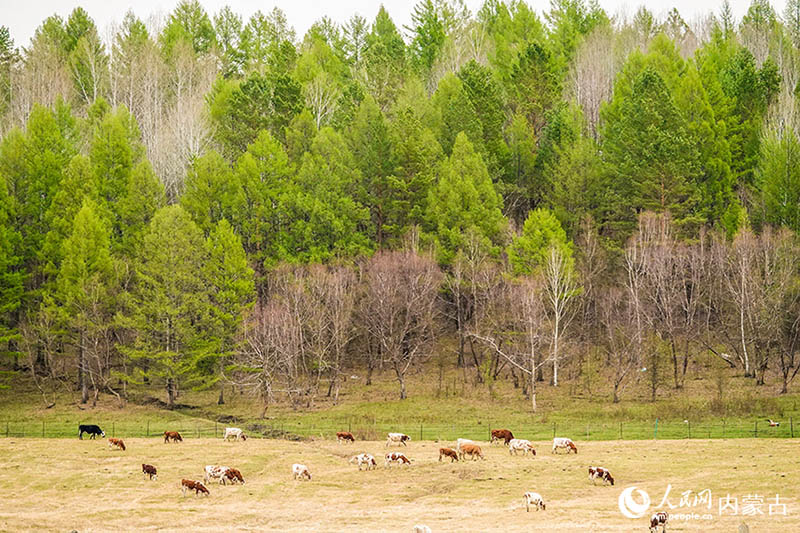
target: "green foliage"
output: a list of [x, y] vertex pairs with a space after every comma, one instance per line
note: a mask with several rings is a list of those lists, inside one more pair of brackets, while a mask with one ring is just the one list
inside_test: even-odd
[[423, 0], [414, 6], [411, 16], [412, 26], [408, 29], [413, 37], [409, 46], [409, 50], [413, 63], [420, 72], [424, 74], [430, 71], [438, 54], [441, 49], [446, 37], [444, 24], [432, 0]]
[[438, 114], [439, 120], [438, 136], [440, 143], [446, 154], [452, 153], [455, 140], [459, 133], [464, 132], [468, 139], [477, 150], [484, 154], [483, 129], [474, 105], [471, 101], [462, 81], [451, 73], [441, 80], [431, 101]]
[[800, 231], [800, 142], [794, 129], [789, 126], [778, 129], [771, 129], [766, 132], [761, 142], [760, 160], [756, 175], [757, 183], [762, 195], [761, 201], [763, 211], [760, 215], [764, 222], [774, 225], [787, 227], [796, 232]]
[[184, 192], [180, 200], [180, 204], [202, 231], [207, 236], [221, 219], [227, 219], [232, 220], [234, 202], [239, 191], [233, 172], [225, 159], [218, 153], [211, 150], [195, 160], [188, 171], [184, 186]]
[[401, 87], [406, 69], [406, 51], [403, 39], [384, 7], [381, 6], [369, 33], [365, 37], [364, 41], [363, 62], [366, 75], [366, 88], [378, 104], [381, 109], [387, 109], [394, 100], [397, 90]]
[[173, 406], [177, 389], [181, 382], [194, 383], [202, 381], [206, 373], [200, 364], [209, 354], [211, 347], [206, 341], [204, 325], [208, 315], [209, 287], [204, 283], [204, 269], [206, 250], [201, 231], [180, 206], [172, 205], [160, 209], [152, 219], [146, 232], [135, 267], [134, 284], [126, 300], [126, 314], [121, 319], [121, 324], [131, 329], [131, 342], [120, 347], [137, 369], [128, 380], [159, 379], [166, 386], [168, 405]]
[[117, 205], [117, 215], [121, 232], [119, 239], [118, 249], [127, 257], [133, 257], [141, 245], [143, 234], [155, 213], [167, 203], [164, 186], [155, 174], [147, 160], [141, 160], [132, 170], [124, 194], [120, 199]]
[[11, 351], [11, 342], [19, 338], [13, 314], [20, 307], [23, 291], [24, 272], [21, 268], [22, 258], [19, 254], [21, 237], [11, 224], [11, 204], [4, 175], [0, 172], [0, 356], [8, 355]]
[[543, 208], [538, 208], [530, 212], [523, 226], [522, 233], [514, 238], [508, 248], [508, 257], [515, 274], [520, 275], [528, 274], [541, 270], [545, 265], [551, 249], [556, 247], [566, 258], [567, 266], [570, 270], [574, 262], [572, 250], [572, 242], [568, 241], [566, 233], [553, 213]]
[[429, 194], [426, 215], [426, 229], [437, 248], [439, 262], [446, 264], [451, 262], [457, 251], [465, 246], [470, 238], [477, 237], [480, 243], [493, 253], [497, 253], [505, 237], [504, 231], [507, 223], [502, 213], [502, 198], [495, 189], [482, 158], [473, 147], [464, 132], [457, 135], [451, 156], [439, 166], [438, 182]]
[[169, 59], [178, 45], [182, 44], [189, 47], [197, 54], [208, 53], [215, 44], [215, 31], [210, 19], [198, 0], [182, 0], [168, 17], [166, 24], [159, 38], [164, 56]]

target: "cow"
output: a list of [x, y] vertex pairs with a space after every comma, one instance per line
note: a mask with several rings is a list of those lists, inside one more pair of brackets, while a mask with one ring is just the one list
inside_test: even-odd
[[553, 444], [552, 453], [556, 453], [557, 449], [565, 448], [568, 454], [572, 451], [574, 451], [576, 455], [578, 453], [577, 448], [573, 441], [568, 438], [553, 438]]
[[233, 484], [240, 483], [245, 485], [245, 481], [241, 473], [238, 469], [232, 468], [228, 468], [225, 472], [225, 479], [229, 480]]
[[208, 496], [210, 495], [209, 491], [203, 484], [198, 481], [190, 480], [186, 479], [182, 479], [181, 484], [181, 488], [184, 498], [188, 489], [188, 491], [194, 490], [196, 496], [202, 493]]
[[603, 467], [599, 467], [589, 466], [589, 478], [594, 485], [596, 479], [601, 479], [604, 483], [606, 482], [610, 483], [610, 485], [614, 486], [614, 479], [609, 470]]
[[227, 441], [230, 440], [238, 441], [239, 440], [246, 441], [247, 437], [240, 428], [229, 427], [225, 429], [223, 440]]
[[150, 481], [151, 480], [157, 480], [157, 468], [152, 465], [146, 464], [142, 464], [142, 470], [143, 474], [149, 476]]
[[653, 514], [650, 519], [650, 526], [649, 531], [652, 533], [657, 533], [657, 529], [660, 524], [662, 527], [662, 533], [664, 533], [669, 516], [667, 512], [662, 511]]
[[541, 495], [535, 492], [526, 492], [523, 497], [526, 505], [526, 512], [530, 512], [530, 507], [533, 506], [537, 512], [540, 508], [543, 512], [546, 508], [545, 504]]
[[79, 439], [83, 440], [82, 439], [82, 435], [85, 433], [89, 434], [89, 439], [95, 439], [98, 435], [102, 438], [106, 435], [104, 431], [97, 425], [92, 424], [88, 425], [80, 424], [79, 427]]
[[182, 437], [179, 432], [175, 431], [165, 431], [164, 434], [164, 443], [168, 443], [171, 438], [173, 442], [182, 442]]
[[386, 444], [386, 448], [392, 443], [400, 443], [407, 446], [406, 442], [411, 440], [411, 437], [405, 434], [401, 433], [388, 433]]
[[296, 479], [301, 479], [306, 478], [310, 481], [312, 477], [308, 468], [308, 467], [302, 464], [292, 464], [292, 471], [293, 477], [296, 481]]
[[226, 466], [212, 465], [207, 465], [204, 469], [204, 483], [208, 484], [212, 480], [217, 480], [221, 484], [226, 484], [226, 473], [230, 468]]
[[361, 453], [350, 458], [349, 463], [353, 464], [357, 464], [359, 471], [362, 469], [362, 466], [366, 466], [366, 469], [369, 470], [377, 467], [377, 464], [373, 455], [366, 453]]
[[338, 432], [336, 433], [337, 439], [337, 443], [348, 442], [354, 443], [355, 439], [352, 433], [348, 432]]
[[413, 529], [413, 533], [432, 533], [432, 532], [431, 528], [426, 525], [415, 525]]
[[466, 444], [477, 445], [477, 442], [474, 441], [469, 439], [459, 438], [458, 440], [457, 438], [456, 449], [457, 453], [458, 451], [459, 456], [462, 456], [462, 446]]
[[390, 452], [385, 455], [385, 467], [388, 467], [392, 464], [398, 464], [402, 465], [405, 464], [410, 464], [411, 461], [401, 452]]
[[123, 451], [127, 450], [126, 449], [126, 447], [122, 439], [110, 438], [108, 440], [110, 450], [111, 449], [117, 448]]
[[439, 448], [439, 460], [441, 463], [443, 455], [451, 459], [451, 463], [459, 460], [458, 453], [454, 450], [450, 448]]
[[505, 445], [508, 445], [509, 443], [514, 437], [511, 431], [506, 429], [496, 429], [491, 431], [491, 443], [498, 442], [503, 439]]
[[479, 457], [484, 460], [486, 459], [483, 454], [480, 446], [473, 444], [463, 444], [461, 448], [461, 454], [463, 459], [468, 455], [472, 457], [474, 461]]
[[515, 455], [516, 455], [518, 451], [522, 451], [523, 455], [530, 452], [532, 456], [536, 455], [535, 449], [530, 441], [525, 439], [511, 439], [509, 442], [509, 453]]

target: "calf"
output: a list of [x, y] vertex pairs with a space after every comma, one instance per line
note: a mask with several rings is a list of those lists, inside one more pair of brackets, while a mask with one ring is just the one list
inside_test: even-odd
[[401, 465], [406, 464], [410, 465], [410, 461], [403, 453], [399, 452], [391, 452], [386, 454], [385, 459], [385, 466], [388, 467], [392, 464], [399, 464]]
[[157, 478], [157, 471], [156, 467], [153, 466], [148, 464], [142, 464], [142, 470], [143, 474], [149, 476], [150, 481], [151, 480], [156, 480]]
[[173, 442], [182, 442], [182, 438], [179, 432], [175, 431], [165, 431], [164, 434], [164, 443], [168, 443], [171, 438]]
[[536, 455], [535, 450], [531, 442], [525, 439], [511, 439], [509, 442], [509, 453], [515, 455], [516, 455], [518, 451], [522, 451], [523, 455], [529, 452], [534, 456]]
[[240, 483], [245, 484], [243, 477], [239, 470], [234, 468], [228, 468], [225, 473], [225, 479], [229, 480], [233, 484]]
[[366, 453], [362, 453], [353, 457], [348, 461], [352, 464], [357, 463], [360, 472], [362, 465], [365, 465], [367, 470], [373, 469], [377, 467], [377, 464], [373, 455]]
[[552, 452], [556, 453], [557, 449], [565, 448], [567, 450], [567, 454], [573, 451], [577, 454], [578, 452], [576, 446], [572, 440], [568, 438], [554, 438]]
[[589, 469], [589, 478], [594, 485], [595, 479], [601, 479], [604, 483], [606, 482], [610, 483], [610, 485], [614, 486], [614, 479], [611, 474], [606, 468], [590, 466]]
[[387, 448], [391, 443], [400, 443], [407, 447], [406, 442], [411, 440], [411, 437], [405, 434], [401, 433], [388, 433], [388, 437], [386, 443]]
[[543, 512], [546, 508], [545, 504], [541, 495], [535, 492], [526, 492], [523, 497], [526, 505], [526, 512], [530, 512], [530, 507], [533, 506], [537, 512], [540, 508]]
[[462, 455], [462, 459], [466, 457], [467, 455], [471, 456], [474, 460], [478, 457], [485, 460], [485, 458], [483, 454], [480, 446], [473, 444], [463, 444], [461, 449]]
[[190, 480], [186, 479], [182, 479], [181, 484], [181, 488], [184, 498], [188, 489], [188, 491], [194, 490], [196, 496], [202, 493], [208, 496], [210, 495], [209, 491], [203, 484], [198, 481]]
[[454, 450], [450, 448], [439, 448], [439, 460], [441, 463], [443, 455], [444, 456], [451, 458], [451, 463], [459, 460], [458, 453]]
[[98, 436], [105, 437], [105, 433], [99, 426], [95, 425], [88, 425], [80, 424], [79, 427], [79, 439], [83, 440], [82, 439], [82, 435], [85, 433], [89, 434], [89, 439], [94, 439]]
[[229, 427], [225, 429], [223, 440], [227, 441], [230, 440], [238, 441], [239, 440], [246, 441], [247, 437], [240, 428]]
[[456, 446], [456, 450], [459, 454], [460, 457], [462, 454], [462, 447], [466, 444], [476, 445], [478, 444], [474, 441], [469, 439], [459, 438], [457, 441]]
[[126, 447], [122, 439], [113, 438], [109, 438], [108, 441], [110, 450], [111, 449], [117, 448], [123, 451], [127, 450], [126, 449]]
[[338, 432], [336, 433], [337, 439], [337, 443], [345, 442], [350, 441], [348, 442], [354, 443], [355, 441], [353, 434], [349, 432]]
[[230, 467], [225, 466], [213, 465], [207, 465], [204, 469], [204, 481], [206, 484], [213, 480], [217, 480], [221, 484], [226, 484], [226, 474]]
[[662, 527], [662, 533], [664, 533], [667, 521], [669, 516], [667, 512], [658, 512], [652, 515], [650, 519], [650, 527], [649, 531], [652, 533], [656, 533], [659, 525], [663, 526]]
[[432, 532], [431, 528], [426, 525], [415, 525], [413, 529], [413, 533], [432, 533]]
[[514, 437], [511, 431], [506, 429], [497, 429], [491, 431], [491, 443], [498, 442], [503, 439], [505, 445], [508, 445], [509, 443]]
[[305, 478], [311, 481], [312, 477], [308, 468], [308, 467], [302, 464], [293, 464], [292, 469], [293, 479], [301, 479]]

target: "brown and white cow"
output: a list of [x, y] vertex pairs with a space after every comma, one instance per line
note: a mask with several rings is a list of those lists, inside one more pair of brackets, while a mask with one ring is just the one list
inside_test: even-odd
[[459, 460], [458, 453], [454, 450], [450, 448], [439, 448], [439, 461], [441, 462], [443, 456], [451, 458], [451, 463]]
[[337, 443], [346, 442], [350, 441], [348, 442], [354, 443], [355, 439], [352, 433], [348, 432], [338, 432], [336, 433], [337, 439]]
[[110, 449], [118, 448], [125, 452], [126, 448], [126, 447], [122, 439], [113, 438], [109, 438], [108, 440]]
[[225, 479], [229, 481], [233, 484], [240, 483], [245, 485], [245, 481], [240, 471], [237, 469], [229, 467], [225, 473]]
[[509, 453], [515, 455], [516, 455], [518, 451], [522, 451], [523, 455], [530, 452], [532, 456], [536, 455], [535, 449], [530, 441], [525, 439], [511, 439], [509, 442]]
[[653, 514], [650, 519], [650, 533], [657, 533], [657, 529], [660, 524], [662, 527], [662, 533], [664, 533], [669, 516], [667, 512], [662, 511]]
[[426, 525], [422, 525], [418, 524], [419, 525], [415, 525], [413, 529], [413, 533], [432, 533], [432, 532], [431, 528]]
[[386, 447], [393, 443], [404, 444], [402, 445], [407, 446], [406, 442], [411, 440], [411, 437], [405, 434], [401, 433], [388, 433], [388, 435], [386, 443]]
[[229, 427], [225, 429], [223, 440], [227, 441], [230, 440], [238, 441], [239, 440], [245, 441], [247, 438], [246, 436], [240, 428]]
[[149, 476], [150, 481], [151, 480], [156, 480], [157, 478], [157, 468], [152, 465], [146, 464], [142, 464], [142, 470], [143, 474]]
[[385, 455], [385, 467], [388, 467], [392, 464], [399, 464], [401, 465], [406, 464], [410, 465], [410, 461], [403, 453], [399, 452], [390, 452]]
[[505, 445], [508, 445], [510, 440], [514, 439], [513, 433], [507, 429], [496, 429], [491, 431], [491, 443], [498, 442], [503, 439]]
[[553, 438], [553, 447], [552, 449], [553, 453], [556, 453], [558, 449], [566, 449], [568, 455], [572, 450], [576, 454], [578, 453], [577, 448], [573, 441], [568, 438]]
[[539, 493], [533, 492], [526, 492], [523, 497], [526, 505], [526, 511], [529, 512], [532, 505], [536, 511], [540, 510], [545, 511], [546, 507], [542, 497]]
[[209, 491], [203, 484], [198, 481], [190, 480], [186, 479], [182, 479], [181, 484], [181, 488], [184, 498], [188, 489], [188, 491], [194, 490], [196, 496], [203, 492], [206, 496], [210, 495]]
[[603, 467], [589, 466], [589, 478], [594, 485], [596, 479], [601, 479], [604, 483], [606, 482], [610, 483], [610, 485], [614, 486], [614, 479], [609, 470]]
[[164, 443], [168, 443], [170, 439], [174, 442], [182, 442], [182, 437], [179, 432], [175, 431], [165, 431], [164, 434]]
[[312, 477], [309, 470], [307, 466], [302, 464], [293, 464], [292, 469], [293, 479], [301, 479], [305, 478], [311, 481]]
[[377, 467], [377, 464], [373, 455], [366, 453], [362, 453], [352, 457], [349, 461], [352, 464], [357, 464], [360, 471], [365, 465], [367, 470], [373, 469]]
[[461, 447], [461, 456], [463, 460], [467, 456], [471, 456], [473, 460], [476, 460], [478, 457], [485, 460], [481, 447], [475, 444], [463, 444]]
[[230, 468], [226, 466], [214, 465], [207, 465], [204, 469], [204, 481], [206, 484], [213, 480], [217, 480], [221, 484], [226, 484], [226, 473]]

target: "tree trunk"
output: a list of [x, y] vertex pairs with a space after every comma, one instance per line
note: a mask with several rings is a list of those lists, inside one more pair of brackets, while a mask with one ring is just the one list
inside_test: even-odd
[[172, 409], [174, 407], [175, 399], [175, 387], [174, 382], [172, 378], [167, 379], [166, 387], [168, 398], [168, 408]]
[[225, 404], [224, 395], [224, 384], [221, 384], [219, 392], [218, 402], [218, 405], [223, 405]]
[[83, 329], [80, 333], [79, 358], [79, 384], [81, 392], [81, 404], [86, 404], [88, 401], [88, 386], [86, 378], [86, 370], [85, 365], [86, 363], [84, 347], [84, 332]]
[[556, 387], [558, 386], [558, 359], [559, 355], [558, 352], [559, 347], [558, 343], [559, 341], [559, 321], [560, 317], [558, 312], [556, 312], [555, 317], [555, 321], [553, 345], [553, 386]]

